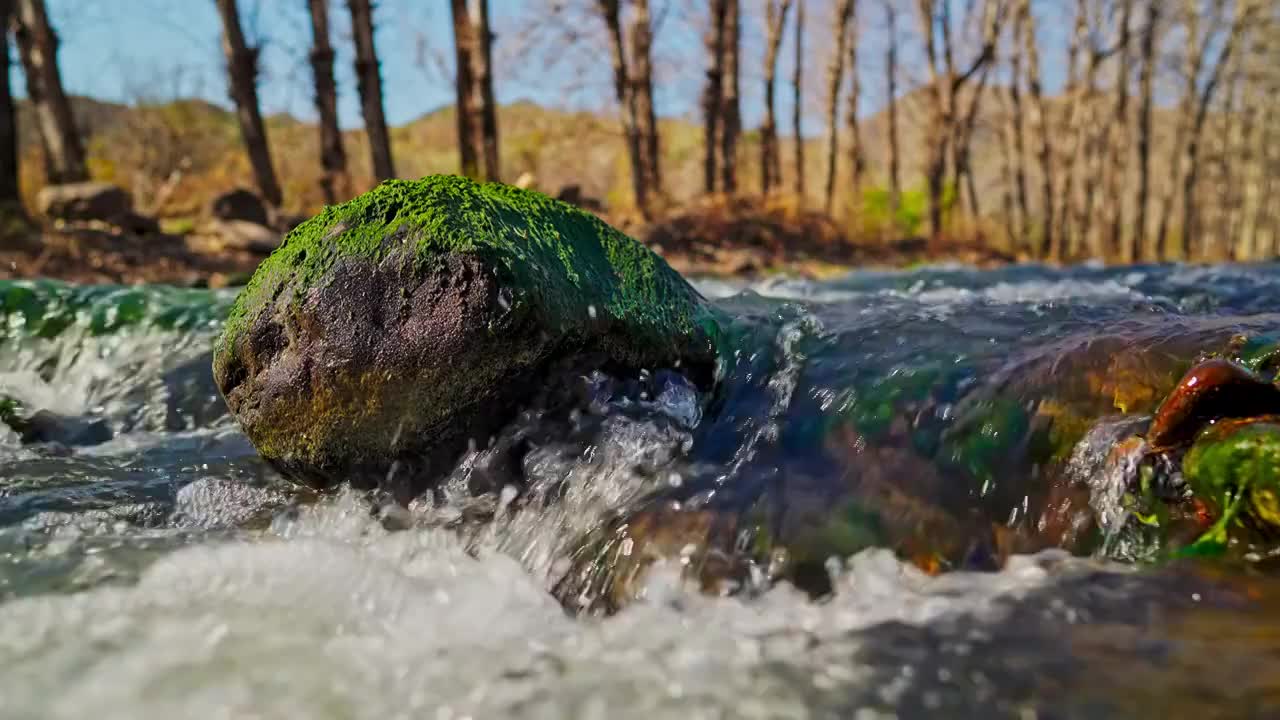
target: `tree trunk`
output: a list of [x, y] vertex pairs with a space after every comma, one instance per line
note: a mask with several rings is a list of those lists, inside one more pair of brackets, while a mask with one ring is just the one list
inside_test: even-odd
[[1010, 51], [1010, 85], [1008, 93], [1009, 109], [1006, 117], [1005, 132], [1013, 153], [1014, 196], [1016, 203], [1016, 215], [1013, 222], [1014, 231], [1018, 239], [1018, 243], [1024, 247], [1032, 257], [1038, 256], [1040, 248], [1033, 242], [1030, 232], [1030, 217], [1027, 175], [1027, 164], [1025, 122], [1022, 101], [1022, 46], [1021, 37], [1023, 21], [1021, 11], [1014, 14]]
[[[1182, 234], [1183, 258], [1190, 259], [1195, 248], [1198, 228], [1197, 203], [1195, 195], [1199, 173], [1200, 146], [1207, 114], [1217, 88], [1221, 82], [1222, 75], [1252, 16], [1255, 7], [1252, 0], [1240, 0], [1234, 18], [1216, 61], [1211, 67], [1210, 75], [1197, 97], [1194, 119], [1190, 129], [1185, 152], [1185, 172], [1182, 189], [1183, 201]], [[1209, 42], [1204, 42], [1201, 48], [1207, 53]]]
[[1098, 46], [1096, 39], [1090, 43], [1080, 102], [1081, 106], [1077, 127], [1073, 131], [1073, 142], [1077, 150], [1068, 156], [1072, 167], [1068, 177], [1073, 177], [1082, 159], [1084, 164], [1080, 198], [1074, 209], [1073, 227], [1075, 234], [1075, 245], [1087, 247], [1089, 256], [1096, 259], [1108, 260], [1108, 253], [1101, 225], [1093, 222], [1097, 214], [1097, 189], [1104, 172], [1103, 160], [1108, 154], [1108, 129], [1101, 125], [1098, 115], [1101, 108], [1101, 98], [1097, 90], [1098, 76], [1106, 59], [1121, 50], [1121, 42], [1118, 38], [1114, 44], [1104, 48]]
[[849, 40], [849, 27], [853, 8], [854, 0], [839, 0], [836, 9], [834, 29], [836, 40], [835, 48], [828, 70], [827, 122], [826, 177], [824, 189], [824, 209], [831, 214], [833, 207], [837, 162], [839, 128], [838, 123], [838, 112], [840, 92], [843, 81], [844, 64]]
[[460, 173], [468, 177], [479, 177], [479, 153], [477, 149], [477, 111], [480, 101], [478, 97], [473, 62], [475, 54], [472, 50], [473, 37], [466, 0], [451, 0], [451, 12], [455, 51], [455, 79], [457, 139]]
[[256, 90], [258, 49], [248, 47], [241, 29], [236, 0], [216, 0], [223, 27], [223, 46], [228, 64], [231, 96], [235, 104], [241, 133], [259, 192], [268, 205], [278, 207], [282, 201], [282, 195], [272, 163]]
[[862, 145], [858, 119], [859, 97], [861, 92], [858, 59], [858, 47], [859, 33], [856, 1], [851, 4], [848, 30], [849, 38], [848, 63], [848, 72], [850, 79], [850, 87], [847, 112], [847, 122], [850, 140], [849, 154], [850, 162], [850, 198], [855, 207], [859, 206], [861, 199], [861, 188], [866, 166]]
[[651, 55], [652, 35], [648, 0], [634, 0], [635, 9], [631, 27], [631, 56], [630, 68], [632, 75], [630, 81], [635, 100], [637, 125], [643, 156], [643, 166], [646, 177], [646, 186], [652, 195], [661, 196], [660, 150], [656, 116], [654, 105]]
[[1276, 125], [1275, 119], [1268, 119], [1267, 99], [1275, 97], [1280, 88], [1275, 85], [1280, 74], [1271, 64], [1271, 49], [1275, 40], [1268, 31], [1264, 31], [1258, 34], [1253, 52], [1246, 59], [1245, 85], [1242, 90], [1243, 110], [1241, 173], [1237, 230], [1234, 235], [1237, 239], [1235, 259], [1241, 261], [1260, 259], [1266, 250], [1259, 241], [1259, 212], [1264, 197], [1261, 191], [1268, 177], [1267, 159], [1268, 151], [1273, 147], [1270, 130]]
[[10, 61], [8, 37], [3, 29], [9, 27], [13, 9], [13, 0], [0, 0], [0, 34], [0, 74], [0, 209], [8, 216], [22, 212], [21, 198], [19, 191], [19, 178], [17, 132], [16, 120], [10, 82]]
[[951, 74], [953, 66], [950, 50], [949, 29], [944, 33], [945, 56], [949, 60], [944, 74], [939, 72], [936, 43], [936, 29], [940, 24], [945, 28], [950, 28], [946, 17], [939, 24], [933, 0], [918, 0], [919, 18], [926, 54], [926, 64], [929, 75], [928, 95], [929, 99], [927, 155], [925, 167], [925, 176], [928, 195], [928, 207], [930, 238], [935, 243], [941, 239], [943, 228], [943, 197], [946, 163], [952, 118]]
[[1116, 100], [1109, 130], [1111, 134], [1108, 143], [1110, 158], [1105, 171], [1102, 215], [1106, 234], [1108, 251], [1123, 263], [1132, 263], [1136, 260], [1135, 242], [1127, 241], [1124, 232], [1124, 205], [1122, 188], [1128, 173], [1130, 122], [1129, 105], [1131, 58], [1130, 46], [1132, 37], [1131, 25], [1134, 0], [1122, 0], [1118, 45], [1119, 63], [1116, 74]]
[[480, 148], [486, 180], [497, 181], [501, 176], [497, 113], [492, 70], [492, 43], [493, 37], [489, 16], [489, 0], [470, 0], [469, 15], [472, 25], [475, 78], [481, 103], [479, 128], [481, 136]]
[[46, 161], [50, 183], [64, 183], [88, 180], [88, 175], [83, 147], [68, 100], [63, 89], [57, 62], [58, 38], [50, 24], [43, 0], [17, 0], [15, 17], [16, 23], [15, 32], [27, 80], [28, 94], [35, 110], [35, 116], [43, 146], [47, 154]]
[[982, 214], [971, 162], [971, 144], [983, 95], [987, 85], [988, 70], [985, 66], [979, 75], [978, 82], [971, 96], [967, 107], [956, 124], [952, 144], [952, 151], [955, 187], [957, 193], [963, 192], [966, 197], [969, 212], [972, 217], [977, 218]]
[[722, 104], [726, 34], [726, 16], [728, 0], [710, 0], [709, 5], [711, 24], [706, 37], [708, 56], [705, 87], [702, 101], [704, 114], [704, 193], [715, 193], [719, 172], [719, 155], [721, 151]]
[[[928, 97], [930, 102], [927, 141], [926, 180], [929, 196], [928, 202], [931, 237], [936, 244], [942, 237], [944, 217], [944, 197], [947, 163], [951, 145], [956, 140], [957, 100], [964, 86], [978, 73], [984, 71], [994, 52], [1002, 14], [998, 9], [1004, 4], [995, 0], [985, 0], [980, 4], [973, 2], [967, 3], [968, 12], [981, 11], [978, 24], [982, 27], [983, 37], [980, 51], [963, 71], [957, 66], [952, 39], [951, 5], [947, 0], [938, 5], [934, 0], [918, 0], [917, 5], [921, 32], [924, 42], [926, 68], [929, 76]], [[938, 30], [941, 30], [941, 58], [937, 42]], [[971, 17], [966, 17], [960, 26], [969, 26]]]
[[1046, 103], [1042, 90], [1034, 20], [1030, 12], [1030, 0], [1021, 0], [1022, 30], [1028, 88], [1031, 97], [1030, 110], [1031, 122], [1038, 132], [1038, 145], [1037, 154], [1041, 175], [1042, 246], [1047, 248], [1049, 260], [1056, 262], [1062, 261], [1063, 251], [1061, 239], [1055, 232], [1054, 215], [1055, 196], [1054, 191], [1054, 168], [1052, 148], [1052, 131], [1049, 125]]
[[[1067, 76], [1065, 92], [1068, 108], [1061, 138], [1065, 139], [1066, 152], [1062, 154], [1062, 162], [1057, 166], [1062, 178], [1061, 189], [1055, 198], [1056, 206], [1053, 214], [1059, 224], [1055, 233], [1064, 247], [1064, 256], [1075, 258], [1079, 253], [1079, 237], [1071, 225], [1073, 206], [1076, 161], [1081, 151], [1080, 143], [1083, 107], [1088, 101], [1088, 95], [1080, 89], [1079, 60], [1082, 47], [1090, 42], [1090, 28], [1088, 18], [1088, 0], [1076, 0], [1073, 29], [1067, 55]], [[1046, 122], [1050, 122], [1050, 117], [1045, 115]]]
[[[1280, 119], [1273, 114], [1267, 117], [1259, 148], [1260, 181], [1257, 188], [1256, 201], [1250, 222], [1252, 226], [1256, 251], [1255, 259], [1269, 260], [1280, 256], [1280, 214], [1277, 210], [1277, 203], [1267, 201], [1279, 191], [1277, 180], [1280, 175], [1280, 132]], [[1275, 97], [1280, 91], [1280, 73], [1271, 65], [1272, 83], [1268, 97]]]
[[792, 123], [794, 140], [795, 192], [798, 201], [802, 206], [805, 202], [806, 189], [805, 178], [805, 151], [802, 131], [803, 99], [804, 17], [805, 0], [797, 0], [797, 11], [795, 28], [795, 61], [792, 81], [793, 89], [793, 114]]
[[739, 63], [741, 39], [741, 14], [738, 0], [726, 0], [724, 67], [722, 104], [721, 165], [722, 191], [731, 194], [737, 191], [737, 144], [741, 129], [740, 101], [739, 96]]
[[59, 173], [54, 164], [54, 156], [49, 144], [43, 119], [40, 115], [43, 101], [43, 94], [40, 88], [38, 76], [33, 69], [34, 65], [32, 57], [34, 51], [30, 34], [24, 32], [15, 15], [12, 22], [14, 39], [26, 82], [27, 95], [32, 106], [33, 113], [36, 117], [37, 136], [41, 149], [42, 165], [46, 181], [52, 183]]
[[793, 0], [767, 0], [766, 9], [766, 50], [764, 66], [765, 115], [760, 132], [761, 162], [761, 185], [762, 193], [767, 194], [781, 182], [780, 157], [778, 145], [775, 103], [775, 85], [778, 57], [787, 15]]
[[[1081, 184], [1081, 195], [1073, 224], [1079, 243], [1086, 247], [1091, 258], [1108, 260], [1107, 252], [1100, 229], [1093, 221], [1097, 214], [1097, 189], [1103, 170], [1103, 160], [1107, 153], [1105, 145], [1107, 139], [1104, 128], [1098, 126], [1099, 98], [1089, 97], [1085, 110], [1083, 153], [1085, 168]], [[1092, 78], [1086, 86], [1091, 95], [1096, 91]]]
[[1239, 207], [1239, 187], [1242, 179], [1238, 169], [1247, 150], [1245, 144], [1247, 112], [1239, 106], [1244, 68], [1242, 61], [1248, 50], [1246, 38], [1249, 34], [1247, 29], [1241, 38], [1241, 46], [1232, 53], [1229, 63], [1230, 69], [1224, 79], [1224, 106], [1222, 111], [1225, 127], [1221, 133], [1214, 133], [1218, 139], [1215, 163], [1216, 176], [1209, 182], [1216, 191], [1213, 206], [1200, 221], [1201, 231], [1201, 257], [1207, 259], [1234, 259], [1237, 251], [1245, 249], [1239, 241], [1236, 211]]
[[886, 53], [888, 144], [888, 167], [890, 187], [890, 206], [896, 218], [901, 205], [901, 161], [898, 119], [897, 86], [898, 54], [897, 19], [896, 0], [884, 0], [887, 24]]
[[621, 24], [621, 9], [619, 0], [597, 0], [597, 5], [607, 30], [610, 40], [615, 92], [621, 111], [623, 127], [630, 163], [633, 191], [637, 208], [645, 219], [650, 219], [651, 213], [644, 149], [639, 130], [638, 107], [632, 85], [627, 52]]
[[1012, 136], [1008, 129], [1011, 110], [1007, 94], [997, 93], [1001, 114], [1005, 117], [999, 142], [1001, 183], [1001, 205], [1010, 254], [1016, 253], [1020, 243], [1020, 236], [1017, 229], [1017, 211], [1014, 199], [1014, 177]]
[[323, 173], [320, 183], [326, 204], [335, 204], [346, 199], [350, 191], [347, 173], [346, 157], [343, 140], [338, 121], [336, 86], [333, 67], [335, 54], [329, 40], [328, 0], [308, 0], [310, 11], [313, 36], [313, 44], [309, 59], [312, 67], [315, 90], [315, 102], [318, 114], [320, 135], [320, 160]]
[[1149, 234], [1148, 221], [1153, 131], [1154, 83], [1157, 59], [1156, 53], [1157, 47], [1156, 39], [1160, 20], [1161, 0], [1147, 0], [1146, 20], [1141, 42], [1140, 97], [1138, 124], [1138, 185], [1134, 204], [1136, 215], [1134, 230], [1137, 236], [1132, 244], [1142, 248], [1142, 258], [1151, 262], [1158, 257], [1159, 251], [1155, 236]]
[[356, 53], [355, 68], [358, 90], [361, 101], [362, 113], [370, 146], [372, 167], [375, 178], [381, 181], [393, 177], [395, 173], [392, 158], [389, 135], [384, 114], [379, 64], [374, 43], [374, 27], [370, 0], [347, 0], [352, 18], [352, 29]]
[[[1156, 238], [1157, 247], [1170, 258], [1173, 254], [1168, 239], [1176, 196], [1183, 180], [1185, 169], [1185, 156], [1188, 152], [1187, 138], [1198, 94], [1198, 79], [1206, 56], [1201, 35], [1199, 6], [1196, 0], [1184, 0], [1183, 13], [1187, 43], [1184, 57], [1183, 78], [1184, 87], [1177, 113], [1172, 156], [1173, 163], [1170, 181], [1161, 197], [1159, 222]], [[1182, 230], [1185, 237], [1189, 231], [1185, 226]], [[1182, 259], [1190, 259], [1184, 255]]]

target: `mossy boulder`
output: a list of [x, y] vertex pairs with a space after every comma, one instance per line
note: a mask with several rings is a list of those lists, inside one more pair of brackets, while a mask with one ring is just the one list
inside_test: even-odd
[[1199, 544], [1222, 545], [1235, 527], [1240, 526], [1264, 537], [1273, 537], [1280, 528], [1280, 416], [1273, 415], [1243, 420], [1227, 420], [1205, 431], [1187, 453], [1183, 462], [1183, 473], [1196, 498], [1207, 505], [1218, 522], [1200, 539]]
[[435, 175], [418, 181], [389, 181], [345, 204], [331, 207], [295, 229], [257, 271], [235, 303], [214, 354], [214, 376], [228, 406], [261, 454], [290, 478], [319, 488], [347, 481], [358, 487], [387, 484], [397, 492], [419, 492], [449, 468], [470, 443], [483, 446], [549, 373], [560, 367], [679, 367], [702, 385], [712, 382], [721, 322], [701, 296], [657, 255], [587, 212], [532, 191]]

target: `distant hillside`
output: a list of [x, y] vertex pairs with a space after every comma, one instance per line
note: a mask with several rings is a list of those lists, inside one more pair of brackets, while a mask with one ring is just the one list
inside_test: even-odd
[[[169, 217], [196, 216], [213, 194], [252, 182], [233, 114], [209, 103], [196, 100], [132, 107], [74, 96], [72, 109], [86, 135], [92, 175], [131, 188], [142, 210]], [[625, 210], [631, 203], [625, 152], [617, 117], [549, 108], [521, 101], [498, 109], [503, 179], [513, 181], [524, 173], [533, 174], [535, 186], [553, 194], [568, 183], [580, 185], [584, 194]], [[319, 187], [318, 134], [314, 126], [285, 115], [268, 118], [268, 133], [289, 212], [311, 213], [323, 205]], [[448, 105], [392, 130], [393, 153], [398, 175], [405, 177], [457, 171], [455, 109]], [[702, 128], [698, 123], [677, 119], [660, 120], [664, 191], [678, 205], [701, 194]], [[972, 154], [983, 212], [999, 210], [1000, 136], [1004, 104], [993, 99], [994, 88], [982, 103]], [[909, 188], [921, 186], [928, 141], [924, 92], [918, 90], [899, 100], [903, 181]], [[884, 184], [888, 149], [887, 115], [882, 111], [860, 123], [870, 182]], [[43, 184], [38, 144], [33, 132], [28, 103], [18, 103], [25, 192], [30, 196]], [[373, 185], [364, 131], [345, 132], [354, 192]], [[740, 144], [740, 185], [747, 193], [759, 189], [759, 134], [748, 130]], [[824, 140], [806, 140], [806, 182], [811, 204], [818, 204], [825, 174]], [[838, 207], [849, 207], [847, 146], [842, 134], [842, 147], [838, 163]], [[783, 139], [783, 179], [789, 188], [793, 181], [791, 140]], [[1162, 153], [1157, 145], [1156, 178], [1168, 178], [1166, 153]], [[1161, 117], [1159, 127], [1171, 124]]]

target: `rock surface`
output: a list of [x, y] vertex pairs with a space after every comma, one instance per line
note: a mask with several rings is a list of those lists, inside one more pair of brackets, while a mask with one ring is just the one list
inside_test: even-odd
[[111, 221], [132, 212], [132, 198], [125, 190], [109, 183], [84, 182], [49, 186], [40, 190], [37, 196], [37, 210], [43, 216], [54, 220], [77, 221], [89, 221], [94, 220]]
[[258, 195], [246, 189], [236, 189], [217, 196], [210, 202], [209, 215], [216, 220], [229, 221], [243, 221], [262, 226], [269, 226], [270, 218], [266, 206]]
[[1231, 526], [1240, 522], [1250, 530], [1274, 533], [1280, 525], [1280, 418], [1273, 415], [1243, 420], [1228, 420], [1205, 432], [1189, 450], [1183, 462], [1183, 472], [1196, 498], [1205, 503], [1217, 521], [1201, 540], [1202, 544], [1226, 545]]
[[320, 488], [347, 481], [357, 487], [383, 486], [403, 498], [427, 488], [471, 442], [483, 445], [550, 372], [571, 367], [608, 366], [618, 370], [680, 366], [702, 385], [712, 382], [720, 333], [719, 318], [695, 290], [655, 254], [590, 214], [536, 193], [497, 184], [480, 185], [458, 177], [435, 176], [416, 181], [390, 181], [346, 204], [331, 207], [290, 233], [238, 298], [214, 353], [214, 376], [229, 407], [260, 453], [289, 478]]
[[253, 222], [238, 220], [213, 220], [201, 229], [201, 233], [211, 237], [222, 247], [266, 254], [271, 252], [280, 244], [281, 234], [270, 228]]

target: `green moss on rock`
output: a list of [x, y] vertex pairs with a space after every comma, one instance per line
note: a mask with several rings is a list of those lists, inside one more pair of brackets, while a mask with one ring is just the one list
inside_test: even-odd
[[1273, 417], [1257, 420], [1226, 422], [1205, 432], [1187, 453], [1183, 462], [1183, 473], [1195, 496], [1211, 508], [1217, 518], [1216, 524], [1196, 543], [1219, 545], [1225, 542], [1230, 529], [1246, 520], [1255, 528], [1280, 529], [1280, 419]]
[[679, 366], [706, 383], [714, 374], [722, 341], [720, 317], [683, 278], [647, 248], [588, 213], [535, 192], [448, 176], [434, 176], [415, 181], [389, 181], [345, 204], [332, 207], [296, 228], [261, 266], [234, 304], [214, 356], [214, 375], [230, 407], [259, 451], [289, 476], [320, 486], [343, 481], [366, 483], [392, 472], [408, 473], [416, 490], [426, 476], [443, 472], [467, 443], [480, 442], [539, 385], [537, 378], [552, 365], [577, 358], [628, 368]]
[[629, 323], [636, 339], [667, 343], [673, 332], [714, 336], [719, 327], [693, 288], [654, 253], [591, 214], [538, 193], [497, 183], [479, 184], [458, 176], [432, 176], [418, 180], [390, 180], [345, 204], [329, 207], [291, 232], [277, 250], [260, 267], [231, 310], [221, 344], [233, 343], [288, 285], [300, 301], [305, 290], [322, 281], [339, 258], [362, 258], [377, 262], [389, 254], [411, 248], [415, 261], [422, 270], [436, 266], [444, 256], [460, 254], [476, 257], [499, 273], [501, 285], [519, 291], [513, 302], [536, 303], [547, 316], [569, 326], [577, 319], [605, 313]]

